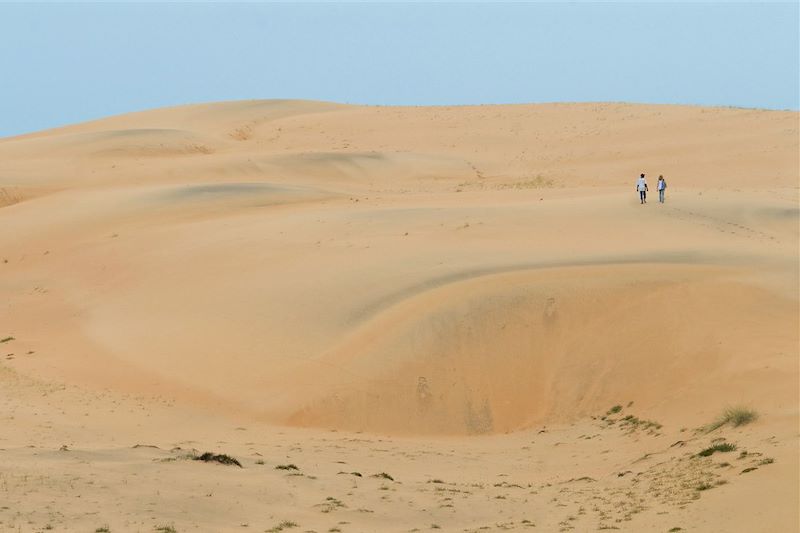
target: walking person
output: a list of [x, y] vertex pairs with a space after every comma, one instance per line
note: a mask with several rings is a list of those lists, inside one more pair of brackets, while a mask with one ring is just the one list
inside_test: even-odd
[[640, 197], [640, 203], [642, 204], [646, 203], [646, 194], [649, 189], [645, 178], [645, 174], [643, 172], [637, 181], [636, 189], [639, 193]]
[[665, 200], [665, 190], [667, 186], [666, 182], [664, 179], [663, 175], [659, 175], [657, 184], [657, 188], [659, 196], [659, 202], [664, 204]]

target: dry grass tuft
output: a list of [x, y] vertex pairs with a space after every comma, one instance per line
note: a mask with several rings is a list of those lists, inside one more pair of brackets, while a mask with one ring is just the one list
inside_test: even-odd
[[701, 429], [707, 433], [729, 424], [734, 427], [738, 427], [755, 421], [758, 417], [758, 413], [751, 409], [743, 407], [729, 407], [715, 420]]

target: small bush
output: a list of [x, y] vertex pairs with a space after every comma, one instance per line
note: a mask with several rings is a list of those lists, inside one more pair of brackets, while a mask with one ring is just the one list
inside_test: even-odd
[[274, 468], [280, 470], [299, 470], [299, 469], [296, 465], [292, 464], [287, 464], [283, 465], [278, 465]]
[[730, 452], [736, 450], [736, 445], [726, 442], [716, 444], [704, 449], [697, 454], [700, 457], [707, 457], [717, 452]]
[[394, 482], [394, 478], [390, 475], [384, 472], [382, 472], [378, 474], [375, 474], [371, 477], [386, 479]]
[[615, 405], [609, 409], [606, 414], [607, 415], [619, 413], [622, 409], [622, 406], [620, 405]]
[[163, 525], [161, 526], [156, 526], [155, 531], [157, 531], [161, 533], [177, 533], [177, 531], [174, 527], [173, 525]]
[[194, 457], [194, 460], [208, 462], [217, 462], [224, 465], [234, 465], [242, 468], [241, 463], [236, 459], [225, 454], [214, 454], [210, 452], [206, 452], [201, 455], [197, 457]]
[[5, 343], [16, 339], [12, 336], [9, 336], [1, 339], [0, 338], [0, 343]]

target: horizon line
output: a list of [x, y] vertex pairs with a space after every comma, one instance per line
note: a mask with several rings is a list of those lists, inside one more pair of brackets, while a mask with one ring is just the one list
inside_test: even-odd
[[800, 108], [778, 108], [723, 104], [709, 104], [611, 100], [561, 100], [514, 102], [500, 102], [437, 104], [401, 104], [363, 103], [305, 98], [272, 97], [274, 98], [255, 98], [229, 99], [189, 102], [169, 105], [163, 105], [142, 108], [99, 116], [73, 122], [62, 123], [47, 127], [5, 135], [0, 135], [0, 142], [26, 136], [88, 123], [97, 122], [116, 117], [140, 113], [184, 107], [243, 102], [310, 102], [359, 107], [427, 108], [469, 107], [555, 105], [606, 105], [610, 104], [627, 105], [685, 107], [720, 109], [731, 109], [772, 112], [789, 112], [800, 113]]

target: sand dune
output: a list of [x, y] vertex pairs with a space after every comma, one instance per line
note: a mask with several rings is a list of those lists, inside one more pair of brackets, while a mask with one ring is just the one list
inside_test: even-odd
[[[594, 530], [607, 525], [632, 531], [668, 529], [797, 531], [799, 162], [798, 113], [755, 110], [614, 104], [568, 104], [416, 108], [364, 107], [302, 101], [247, 101], [152, 110], [0, 140], [0, 327], [4, 416], [0, 470], [15, 506], [0, 511], [3, 528], [81, 530], [109, 523], [113, 530], [150, 530], [161, 523], [206, 531], [238, 529], [246, 522], [266, 530], [288, 519], [306, 530], [379, 531], [432, 527], [463, 531], [489, 529]], [[744, 405], [760, 413], [757, 423], [707, 434], [694, 431], [731, 405]], [[119, 489], [106, 494], [85, 483], [73, 491], [92, 501], [72, 512], [58, 493], [81, 474], [79, 463], [99, 468], [99, 484]], [[248, 457], [242, 473], [183, 460], [187, 453], [210, 448]], [[726, 463], [696, 457], [696, 452], [720, 436], [752, 452]], [[260, 473], [267, 469], [287, 496], [267, 498], [268, 517], [259, 511]], [[226, 503], [209, 512], [195, 486], [226, 487]], [[650, 202], [640, 206], [632, 185], [641, 171], [650, 177]], [[291, 478], [271, 467], [301, 460], [308, 468]], [[750, 497], [769, 493], [780, 504], [755, 512]], [[667, 203], [659, 205], [654, 188], [658, 173], [669, 182]], [[146, 495], [157, 484], [171, 485], [167, 500], [149, 500]], [[367, 476], [391, 468], [399, 483]], [[145, 480], [123, 489], [143, 467]], [[605, 414], [617, 403], [625, 408], [618, 417]]]

